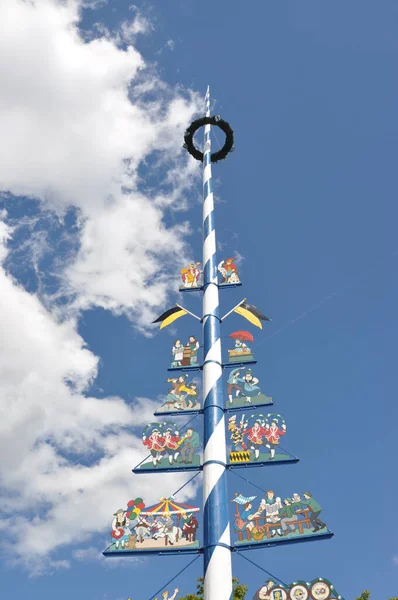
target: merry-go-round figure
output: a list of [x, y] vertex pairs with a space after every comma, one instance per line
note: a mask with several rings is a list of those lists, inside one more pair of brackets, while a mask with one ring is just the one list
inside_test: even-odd
[[239, 280], [238, 270], [233, 258], [229, 258], [221, 261], [218, 265], [218, 270], [222, 276], [222, 279], [219, 285], [227, 285], [240, 284], [240, 278]]
[[138, 553], [142, 550], [152, 550], [161, 551], [170, 549], [187, 547], [198, 548], [197, 532], [199, 525], [195, 515], [200, 509], [181, 502], [177, 505], [173, 497], [168, 498], [161, 498], [159, 503], [144, 510], [136, 510], [131, 513], [129, 526], [130, 534], [130, 549], [126, 544], [122, 549], [120, 545], [116, 548], [115, 539], [107, 552], [112, 553], [116, 551], [122, 552], [131, 549]]
[[228, 362], [233, 363], [252, 362], [254, 359], [253, 353], [249, 346], [248, 346], [246, 342], [254, 342], [254, 337], [250, 332], [241, 330], [233, 332], [228, 336], [235, 341], [234, 349], [228, 349]]

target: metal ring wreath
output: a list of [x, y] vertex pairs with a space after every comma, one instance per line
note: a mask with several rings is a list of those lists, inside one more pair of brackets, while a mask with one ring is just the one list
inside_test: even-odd
[[203, 117], [194, 121], [185, 132], [184, 137], [184, 143], [183, 147], [197, 160], [203, 162], [204, 154], [194, 146], [193, 139], [195, 132], [201, 127], [205, 125], [213, 125], [219, 127], [225, 134], [226, 137], [223, 148], [217, 152], [211, 154], [211, 162], [214, 163], [225, 159], [229, 152], [233, 151], [234, 137], [233, 131], [228, 122], [222, 119], [218, 116], [213, 116], [209, 117]]

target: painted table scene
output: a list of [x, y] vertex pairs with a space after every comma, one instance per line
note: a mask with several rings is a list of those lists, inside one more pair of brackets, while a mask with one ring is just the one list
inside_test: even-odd
[[286, 585], [269, 579], [258, 589], [254, 595], [253, 600], [344, 600], [338, 593], [331, 582], [324, 578], [318, 578], [309, 582], [299, 581]]
[[229, 450], [229, 461], [231, 465], [249, 463], [259, 464], [273, 462], [297, 462], [298, 459], [280, 448], [280, 441], [286, 433], [286, 424], [284, 419], [281, 415], [269, 413], [265, 415], [256, 413], [248, 415], [244, 413], [240, 415], [233, 415], [228, 418], [228, 430], [230, 439]]
[[272, 404], [272, 398], [268, 397], [263, 394], [259, 385], [260, 381], [253, 373], [251, 368], [243, 367], [238, 367], [229, 371], [227, 382], [227, 398], [226, 408], [230, 409], [235, 408], [240, 408], [250, 406], [256, 407], [264, 405]]
[[283, 498], [277, 495], [272, 489], [266, 492], [265, 497], [259, 500], [256, 496], [247, 497], [236, 493], [232, 501], [235, 505], [234, 531], [237, 538], [235, 546], [252, 545], [258, 542], [266, 542], [271, 539], [273, 543], [294, 538], [318, 536], [330, 533], [326, 524], [321, 518], [322, 508], [309, 490], [302, 493], [294, 493], [289, 497]]
[[198, 433], [193, 427], [189, 426], [181, 436], [176, 423], [171, 422], [157, 423], [148, 423], [143, 430], [142, 437], [143, 446], [151, 453], [148, 459], [133, 470], [135, 473], [145, 471], [158, 471], [174, 469], [177, 470], [192, 470], [200, 467], [200, 461], [201, 441]]
[[254, 338], [252, 334], [247, 331], [242, 330], [233, 332], [228, 336], [234, 340], [234, 346], [232, 349], [228, 349], [228, 363], [232, 364], [236, 363], [249, 362], [253, 362], [254, 360], [253, 352], [252, 351], [248, 344], [248, 342], [254, 343]]
[[241, 283], [239, 278], [238, 271], [234, 258], [228, 258], [221, 261], [218, 265], [218, 270], [221, 276], [221, 280], [219, 286], [233, 285], [237, 285]]
[[190, 336], [186, 345], [183, 345], [180, 339], [175, 339], [172, 348], [172, 358], [170, 370], [190, 367], [199, 369], [198, 354], [200, 346], [195, 336]]
[[159, 503], [153, 506], [145, 508], [144, 502], [139, 498], [128, 503], [127, 509], [119, 509], [114, 515], [111, 533], [112, 543], [106, 552], [115, 552], [149, 550], [163, 551], [178, 548], [198, 548], [197, 532], [199, 525], [195, 515], [200, 509], [186, 504], [176, 503], [174, 497], [161, 498]]
[[200, 268], [201, 262], [197, 262], [195, 263], [191, 263], [181, 269], [180, 272], [182, 283], [179, 289], [182, 291], [194, 289], [201, 289], [202, 285], [202, 280], [203, 276]]
[[170, 386], [166, 397], [161, 407], [159, 407], [155, 414], [165, 413], [198, 411], [201, 410], [201, 405], [199, 399], [199, 393], [200, 395], [198, 384], [195, 380], [189, 379], [189, 375], [185, 373], [177, 377], [167, 379], [167, 382]]

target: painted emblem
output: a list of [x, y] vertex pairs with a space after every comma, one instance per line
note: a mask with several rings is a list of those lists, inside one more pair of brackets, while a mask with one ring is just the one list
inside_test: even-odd
[[200, 410], [201, 406], [199, 400], [199, 390], [198, 383], [194, 380], [188, 381], [188, 374], [182, 374], [181, 376], [167, 379], [167, 382], [170, 386], [163, 405], [158, 409], [157, 413], [166, 412], [185, 412], [195, 410]]
[[279, 586], [271, 590], [270, 594], [269, 596], [271, 600], [287, 600], [288, 596], [286, 590]]
[[230, 464], [253, 463], [262, 463], [272, 461], [288, 461], [294, 459], [291, 455], [279, 449], [281, 438], [286, 434], [286, 425], [282, 416], [278, 414], [273, 414], [269, 414], [233, 415], [228, 418], [228, 430], [230, 434], [230, 449], [229, 456]]
[[201, 263], [199, 262], [189, 264], [180, 271], [182, 282], [180, 289], [187, 289], [196, 288], [200, 287], [201, 274], [200, 267]]
[[[146, 507], [141, 498], [137, 499], [141, 501], [136, 505], [130, 506], [126, 509], [120, 509], [115, 513], [112, 525], [112, 544], [105, 552], [109, 553], [131, 551], [139, 553], [140, 550], [154, 550], [159, 551], [189, 548], [198, 548], [197, 532], [199, 527], [198, 521], [195, 515], [200, 509], [183, 503], [175, 503], [174, 497], [169, 498], [161, 498], [159, 503], [150, 507]], [[122, 529], [122, 533], [117, 531]], [[137, 510], [139, 506], [143, 507]]]
[[263, 394], [259, 385], [260, 381], [257, 377], [254, 376], [250, 368], [242, 367], [233, 368], [229, 373], [227, 383], [227, 392], [228, 398], [226, 407], [230, 408], [245, 407], [250, 405], [254, 407], [268, 404], [272, 404], [272, 398], [268, 397]]
[[299, 584], [297, 584], [292, 586], [289, 593], [289, 599], [292, 600], [308, 600], [309, 596], [309, 592], [306, 586]]
[[265, 583], [257, 591], [254, 595], [253, 600], [330, 600], [344, 600], [337, 593], [332, 584], [323, 578], [319, 578], [310, 582], [300, 581], [287, 585], [278, 584], [271, 580], [269, 580]]
[[331, 587], [328, 582], [322, 581], [317, 581], [310, 587], [311, 597], [315, 600], [329, 600], [332, 595], [332, 591]]
[[327, 525], [320, 518], [321, 508], [309, 491], [302, 494], [294, 493], [291, 497], [285, 498], [276, 495], [273, 490], [268, 490], [264, 499], [258, 501], [256, 496], [246, 497], [241, 494], [235, 494], [235, 498], [231, 501], [235, 503], [235, 529], [238, 539], [235, 545], [253, 544], [253, 542], [265, 542], [269, 540], [276, 543], [285, 539], [298, 538], [302, 536], [315, 536], [324, 533], [328, 533]]
[[235, 285], [240, 283], [239, 275], [238, 274], [238, 270], [233, 258], [228, 258], [221, 261], [218, 266], [218, 270], [222, 277], [220, 285], [231, 285], [235, 284]]
[[135, 470], [143, 471], [164, 470], [176, 469], [178, 470], [197, 467], [199, 468], [200, 464], [200, 458], [199, 454], [201, 444], [199, 435], [193, 427], [188, 427], [181, 436], [177, 425], [172, 422], [165, 422], [163, 423], [149, 423], [144, 429], [142, 435], [142, 442], [144, 446], [150, 453], [150, 459], [140, 465]]
[[233, 363], [252, 362], [254, 358], [252, 351], [247, 342], [254, 342], [253, 336], [250, 332], [241, 330], [232, 333], [228, 336], [235, 341], [233, 349], [228, 349], [228, 362]]
[[194, 336], [190, 336], [188, 341], [185, 347], [179, 339], [174, 340], [172, 351], [172, 357], [171, 368], [194, 367], [199, 367], [198, 360], [199, 343]]

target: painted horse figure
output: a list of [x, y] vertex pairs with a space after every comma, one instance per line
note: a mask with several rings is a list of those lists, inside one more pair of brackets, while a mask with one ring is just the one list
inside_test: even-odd
[[143, 518], [139, 518], [137, 523], [134, 528], [135, 533], [137, 537], [137, 541], [138, 541], [143, 544], [144, 539], [150, 537], [151, 537], [151, 527], [149, 523], [144, 519]]
[[196, 534], [198, 527], [198, 522], [196, 518], [192, 515], [184, 525], [183, 528], [183, 533], [185, 536], [186, 540], [192, 542], [196, 541]]
[[174, 543], [179, 541], [182, 537], [182, 532], [181, 528], [174, 525], [169, 527], [163, 524], [158, 530], [154, 536], [153, 534], [153, 539], [159, 539], [167, 537], [167, 540], [170, 545], [174, 545]]

